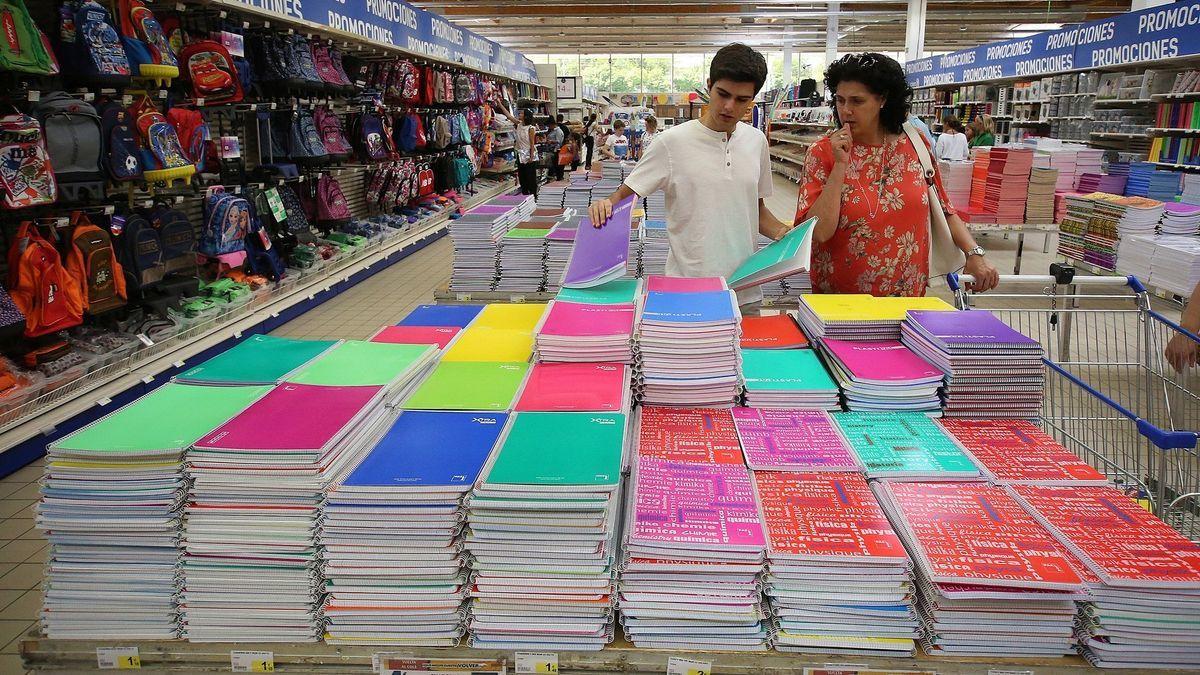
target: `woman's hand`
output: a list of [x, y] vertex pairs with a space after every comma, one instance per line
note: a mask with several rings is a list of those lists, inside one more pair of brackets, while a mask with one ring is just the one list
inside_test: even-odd
[[852, 135], [848, 127], [843, 127], [832, 133], [830, 137], [833, 157], [835, 165], [840, 165], [844, 166], [848, 164], [850, 156], [850, 151], [852, 144]]
[[1194, 367], [1198, 364], [1197, 354], [1198, 348], [1197, 342], [1189, 336], [1182, 333], [1176, 333], [1174, 337], [1170, 340], [1165, 351], [1165, 357], [1168, 363], [1173, 367], [1176, 372], [1182, 372], [1186, 369]]
[[974, 281], [968, 284], [968, 289], [974, 292], [984, 292], [995, 288], [999, 282], [997, 269], [983, 255], [974, 255], [967, 258], [964, 268], [964, 273], [974, 276]]

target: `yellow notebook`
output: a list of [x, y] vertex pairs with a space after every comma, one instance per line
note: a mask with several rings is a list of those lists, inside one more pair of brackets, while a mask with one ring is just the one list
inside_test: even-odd
[[523, 330], [532, 334], [546, 309], [547, 305], [543, 304], [490, 304], [485, 306], [469, 327], [468, 331], [477, 327], [514, 330]]
[[908, 310], [931, 310], [954, 311], [954, 307], [937, 297], [875, 297], [865, 294], [812, 294], [803, 296], [802, 300], [822, 322], [873, 321], [903, 321]]
[[527, 362], [532, 354], [534, 342], [532, 331], [481, 327], [473, 325], [460, 334], [452, 345], [442, 356], [442, 361], [507, 362]]

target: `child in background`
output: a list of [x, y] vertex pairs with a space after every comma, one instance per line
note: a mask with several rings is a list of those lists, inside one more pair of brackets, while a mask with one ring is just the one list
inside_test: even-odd
[[650, 116], [645, 119], [645, 131], [641, 137], [641, 141], [639, 157], [645, 156], [649, 149], [651, 144], [658, 135], [658, 125], [656, 117]]

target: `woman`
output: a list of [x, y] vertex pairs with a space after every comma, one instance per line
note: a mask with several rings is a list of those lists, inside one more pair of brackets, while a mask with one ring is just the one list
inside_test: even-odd
[[601, 132], [600, 127], [597, 123], [597, 118], [596, 114], [591, 114], [588, 118], [584, 126], [583, 133], [583, 138], [586, 149], [586, 155], [585, 168], [590, 171], [592, 163], [594, 147]]
[[536, 128], [534, 124], [534, 115], [531, 109], [524, 109], [520, 121], [515, 117], [498, 97], [494, 102], [497, 109], [516, 126], [515, 148], [517, 156], [517, 169], [519, 186], [522, 194], [531, 194], [536, 196], [538, 190]]
[[970, 158], [968, 143], [962, 122], [956, 116], [947, 116], [943, 123], [943, 132], [938, 138], [934, 146], [934, 154], [938, 159], [950, 161], [966, 161]]
[[[863, 293], [879, 296], [923, 296], [929, 281], [930, 221], [927, 186], [918, 154], [902, 126], [907, 117], [911, 92], [901, 67], [894, 59], [875, 53], [848, 55], [830, 65], [825, 74], [825, 85], [834, 95], [834, 116], [841, 126], [811, 146], [804, 163], [804, 179], [798, 199], [796, 224], [815, 215], [811, 277], [815, 293]], [[998, 274], [950, 205], [941, 184], [940, 176], [935, 172], [935, 182], [956, 246], [968, 255], [964, 271], [977, 277], [972, 290], [983, 291], [996, 286]]]
[[995, 128], [994, 121], [990, 115], [985, 114], [977, 117], [972, 124], [974, 128], [974, 133], [970, 141], [970, 147], [988, 146], [986, 147], [994, 146], [995, 142], [994, 132]]

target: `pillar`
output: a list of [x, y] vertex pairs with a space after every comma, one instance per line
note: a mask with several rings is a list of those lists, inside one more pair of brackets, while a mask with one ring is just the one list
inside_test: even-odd
[[906, 29], [905, 60], [910, 61], [921, 58], [924, 52], [927, 8], [927, 0], [908, 0]]

